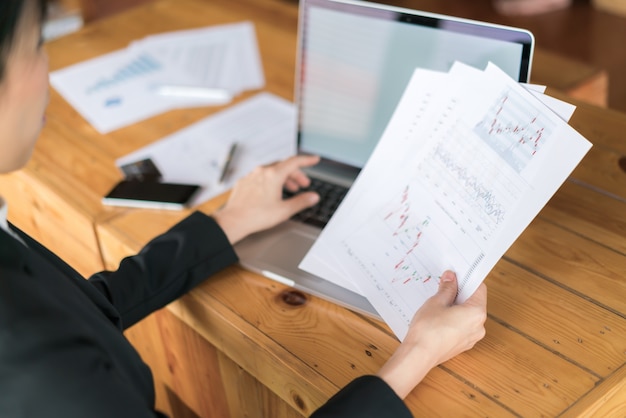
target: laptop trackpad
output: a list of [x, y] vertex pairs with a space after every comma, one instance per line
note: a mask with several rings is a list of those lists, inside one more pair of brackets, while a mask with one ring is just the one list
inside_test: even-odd
[[298, 269], [298, 266], [315, 241], [315, 237], [305, 233], [297, 231], [288, 231], [275, 239], [268, 243], [259, 254], [259, 258], [265, 260], [268, 264]]

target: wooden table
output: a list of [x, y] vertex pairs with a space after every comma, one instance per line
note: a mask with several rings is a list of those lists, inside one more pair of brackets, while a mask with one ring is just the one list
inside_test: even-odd
[[[595, 145], [574, 173], [488, 276], [489, 314], [486, 337], [472, 350], [434, 369], [406, 401], [416, 416], [626, 416], [626, 206], [626, 174], [618, 164], [626, 152], [626, 115], [580, 103], [571, 123]], [[303, 304], [290, 304], [289, 288], [234, 266], [206, 281], [191, 293], [131, 328], [127, 334], [154, 370], [159, 408], [176, 416], [250, 416], [295, 417], [307, 415], [355, 376], [377, 371], [399, 343], [385, 325], [309, 295]], [[122, 257], [134, 253], [148, 240], [187, 215], [188, 211], [176, 212], [105, 208], [99, 204], [101, 196], [121, 177], [113, 160], [221, 109], [205, 108], [169, 112], [107, 135], [100, 135], [53, 91], [47, 124], [30, 164], [21, 172], [0, 178], [0, 190], [10, 203], [10, 219], [52, 248], [86, 275], [105, 267], [115, 269]], [[292, 99], [297, 3], [283, 0], [159, 0], [130, 12], [97, 23], [49, 45], [52, 70], [127, 46], [128, 42], [151, 33], [247, 20], [254, 20], [266, 77], [266, 91]], [[227, 196], [221, 196], [199, 207], [210, 212], [219, 206]], [[243, 100], [257, 92], [249, 92], [236, 99]]]

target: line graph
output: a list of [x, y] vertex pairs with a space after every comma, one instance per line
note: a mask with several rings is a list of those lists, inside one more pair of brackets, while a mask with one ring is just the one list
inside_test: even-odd
[[496, 225], [503, 221], [506, 210], [504, 203], [500, 201], [497, 191], [493, 188], [493, 184], [488, 184], [475, 172], [469, 166], [461, 164], [456, 154], [443, 144], [438, 144], [435, 148], [432, 155], [434, 162], [439, 164], [440, 168], [446, 171], [458, 183], [463, 187], [458, 190], [463, 190], [467, 198], [469, 198], [482, 213]]
[[478, 138], [469, 138], [465, 133], [468, 129], [461, 121], [457, 121], [435, 141], [430, 149], [418, 163], [415, 175], [415, 182], [429, 194], [425, 198], [431, 200], [438, 206], [437, 210], [446, 214], [462, 233], [470, 236], [476, 243], [487, 242], [504, 222], [508, 211], [517, 200], [525, 185], [515, 172], [503, 170], [492, 155], [485, 155], [483, 141]]
[[507, 88], [496, 101], [474, 129], [475, 133], [508, 163], [518, 173], [522, 171], [545, 144], [555, 127], [554, 123], [544, 116], [541, 111], [531, 105], [518, 93]]

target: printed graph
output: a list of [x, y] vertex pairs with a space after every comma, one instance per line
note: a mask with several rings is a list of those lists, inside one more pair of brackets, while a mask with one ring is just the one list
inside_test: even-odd
[[109, 77], [101, 78], [86, 89], [86, 94], [92, 94], [107, 90], [127, 81], [135, 78], [144, 76], [162, 69], [162, 64], [148, 54], [142, 54], [128, 64], [122, 67]]
[[426, 268], [425, 262], [419, 258], [417, 250], [430, 223], [430, 218], [419, 219], [417, 215], [411, 212], [411, 202], [409, 198], [409, 186], [406, 186], [395, 205], [388, 207], [383, 214], [382, 220], [392, 238], [394, 246], [387, 249], [386, 256], [390, 258], [393, 271], [389, 279], [391, 284], [395, 286], [406, 286], [412, 283], [427, 283], [433, 278]]
[[504, 222], [508, 211], [518, 198], [525, 185], [516, 173], [512, 171], [502, 170], [494, 156], [484, 152], [484, 145], [480, 138], [469, 138], [465, 133], [468, 129], [458, 120], [436, 141], [417, 165], [415, 180], [426, 194], [425, 198], [435, 203], [438, 207], [461, 232], [469, 236], [477, 243], [487, 242]]
[[522, 171], [545, 144], [554, 129], [554, 123], [542, 115], [541, 111], [530, 105], [517, 93], [511, 90], [507, 90], [499, 98], [475, 127], [474, 132], [497, 153], [518, 173]]
[[[417, 307], [438, 289], [440, 273], [453, 266], [460, 275], [469, 270], [481, 251], [473, 242], [453, 231], [446, 231], [445, 220], [433, 210], [423, 196], [418, 193], [418, 188], [408, 184], [364, 225], [344, 241], [344, 245], [351, 256], [400, 316], [408, 323]], [[370, 244], [373, 239], [382, 244], [374, 246]], [[379, 253], [380, 248], [385, 248], [384, 253]]]

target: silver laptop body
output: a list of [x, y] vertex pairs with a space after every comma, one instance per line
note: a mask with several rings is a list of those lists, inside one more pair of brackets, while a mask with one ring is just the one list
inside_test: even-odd
[[[322, 161], [307, 173], [312, 177], [349, 187], [364, 165], [386, 126], [413, 72], [417, 67], [445, 71], [457, 60], [482, 69], [491, 60], [516, 80], [528, 82], [534, 46], [533, 34], [525, 30], [361, 1], [341, 0], [300, 0], [300, 7], [295, 97], [298, 110], [298, 153], [321, 155]], [[302, 270], [298, 266], [322, 229], [291, 219], [270, 230], [250, 236], [235, 246], [241, 266], [305, 292], [328, 300], [357, 312], [376, 317], [380, 317], [365, 297]]]

